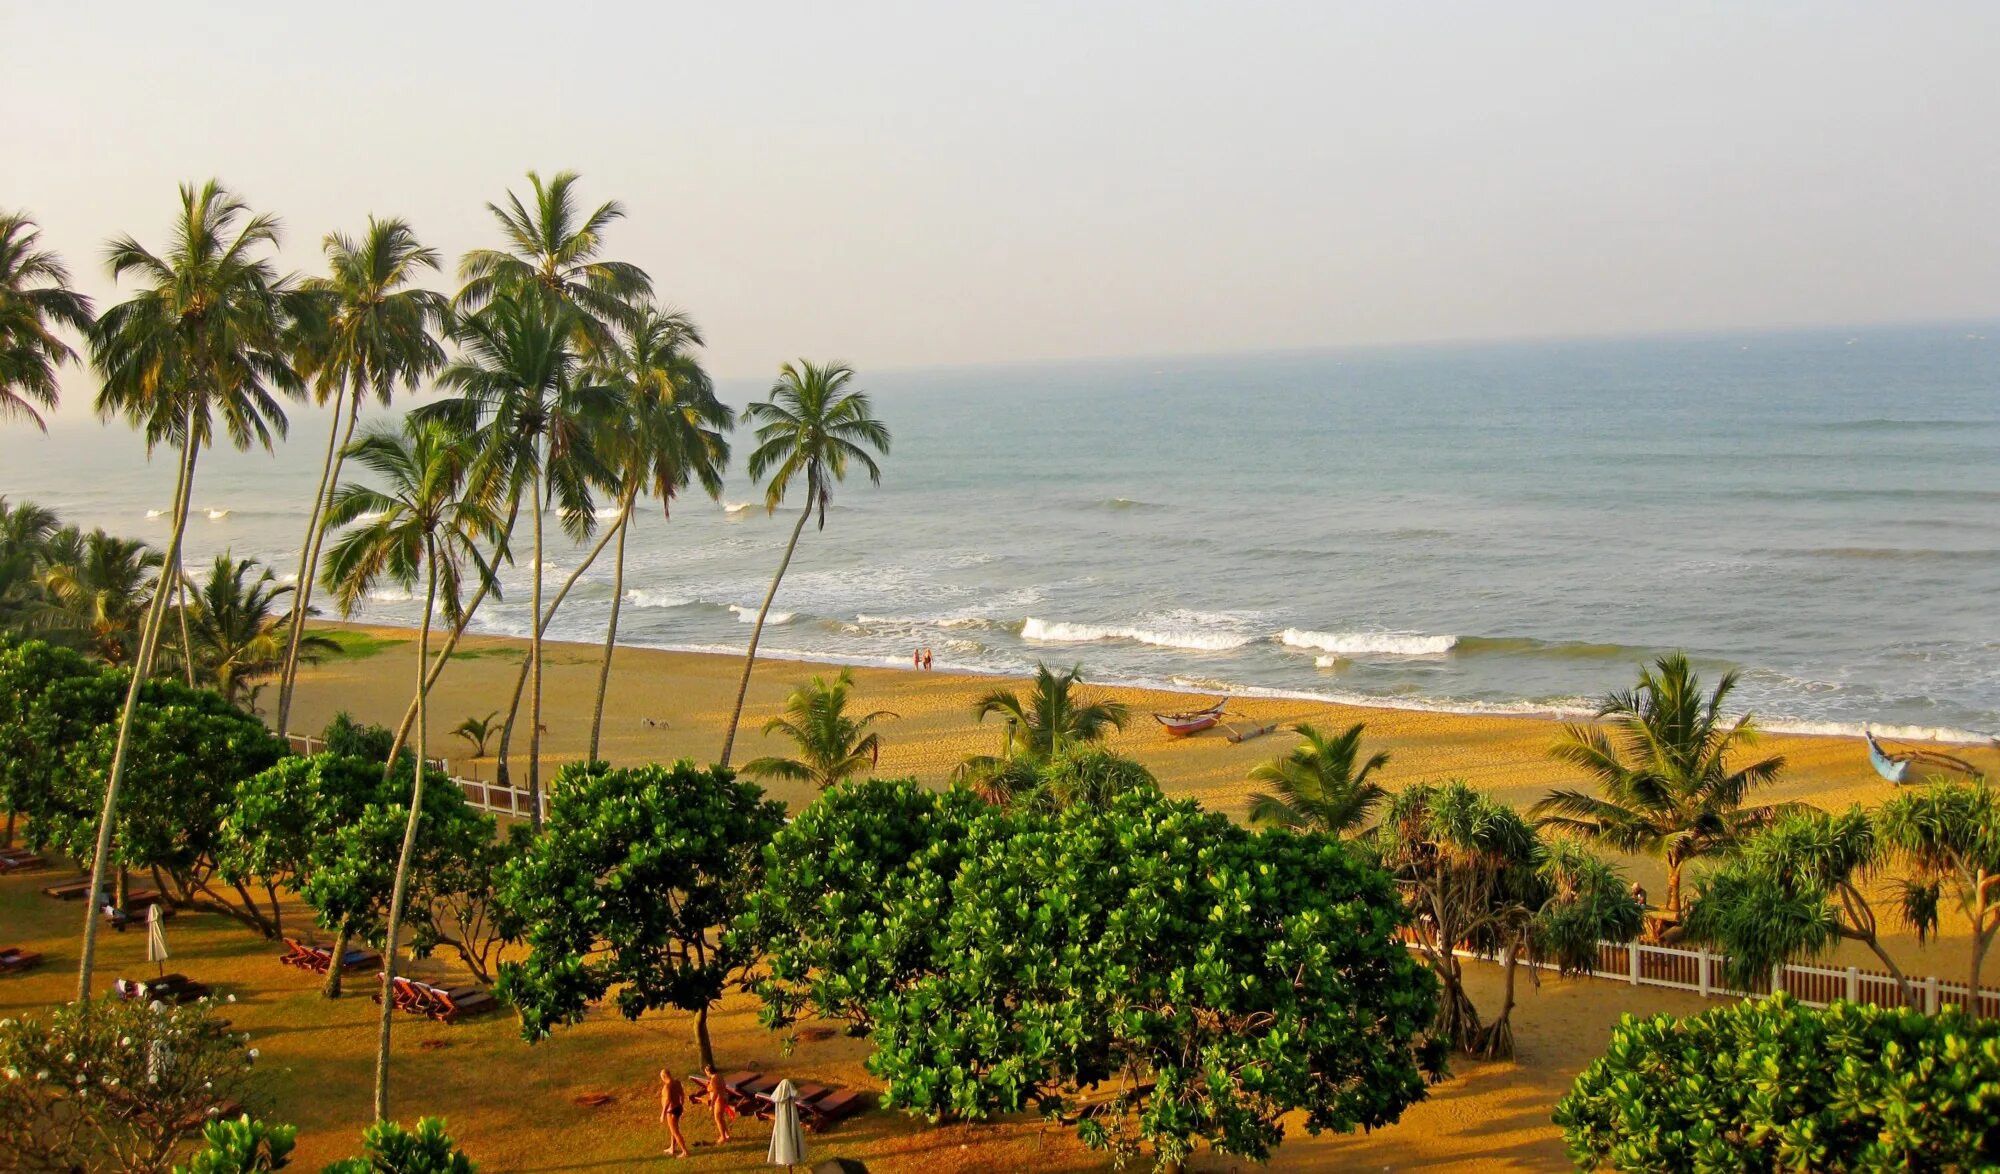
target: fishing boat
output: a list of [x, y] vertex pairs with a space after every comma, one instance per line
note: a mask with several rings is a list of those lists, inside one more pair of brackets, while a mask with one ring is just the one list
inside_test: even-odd
[[1936, 752], [1920, 750], [1894, 751], [1886, 750], [1877, 740], [1872, 732], [1865, 732], [1870, 762], [1878, 774], [1887, 781], [1899, 786], [1905, 784], [1912, 765], [1921, 765], [1944, 771], [1964, 774], [1974, 781], [1982, 780], [1983, 774], [1978, 768], [1962, 759]]
[[1227, 699], [1217, 699], [1208, 707], [1200, 710], [1173, 714], [1153, 713], [1153, 717], [1166, 731], [1170, 737], [1183, 737], [1212, 727], [1222, 720]]

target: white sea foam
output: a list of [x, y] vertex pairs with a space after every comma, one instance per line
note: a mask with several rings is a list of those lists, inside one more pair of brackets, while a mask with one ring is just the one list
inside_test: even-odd
[[144, 515], [149, 519], [156, 519], [165, 516], [167, 511], [160, 509], [148, 509]]
[[[1438, 656], [1449, 652], [1458, 642], [1457, 636], [1402, 632], [1346, 632], [1332, 633], [1289, 628], [1280, 634], [1280, 642], [1290, 647], [1319, 650], [1340, 657], [1409, 657]], [[1324, 668], [1328, 658], [1317, 658]]]
[[865, 627], [895, 626], [908, 627], [929, 627], [951, 629], [993, 627], [992, 621], [981, 617], [965, 616], [922, 617], [876, 615], [863, 613], [856, 616], [856, 623]]
[[1023, 640], [1046, 643], [1085, 643], [1110, 640], [1128, 640], [1160, 647], [1202, 651], [1225, 651], [1243, 647], [1257, 638], [1252, 635], [1222, 631], [1106, 626], [1043, 620], [1031, 616], [1023, 624], [1020, 635]]
[[1902, 742], [1922, 742], [1982, 746], [2000, 746], [2000, 736], [1988, 733], [1951, 727], [1857, 723], [1820, 720], [1768, 720], [1760, 718], [1756, 724], [1763, 731], [1774, 733], [1862, 738], [1865, 732], [1872, 731], [1878, 738]]
[[625, 602], [641, 608], [674, 608], [686, 606], [696, 602], [694, 599], [668, 592], [645, 589], [628, 589], [624, 596]]
[[232, 511], [229, 509], [218, 509], [211, 508], [206, 511], [208, 519], [212, 521], [220, 521], [228, 518]]
[[[731, 604], [728, 609], [737, 616], [739, 622], [754, 624], [757, 620], [757, 608]], [[794, 618], [795, 613], [772, 610], [765, 619], [767, 624], [780, 625], [788, 623]]]
[[727, 515], [734, 516], [744, 515], [755, 508], [755, 502], [723, 502], [722, 507], [722, 512]]

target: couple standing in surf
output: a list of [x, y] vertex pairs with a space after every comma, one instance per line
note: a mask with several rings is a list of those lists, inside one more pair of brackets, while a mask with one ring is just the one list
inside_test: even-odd
[[932, 650], [928, 647], [919, 647], [913, 651], [912, 663], [914, 668], [924, 672], [932, 669]]

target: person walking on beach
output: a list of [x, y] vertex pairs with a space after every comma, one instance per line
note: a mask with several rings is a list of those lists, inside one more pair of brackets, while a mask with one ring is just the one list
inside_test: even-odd
[[913, 650], [913, 668], [920, 670], [923, 668], [923, 651], [921, 646]]
[[686, 1105], [686, 1088], [669, 1069], [663, 1068], [660, 1072], [660, 1087], [661, 1121], [666, 1126], [669, 1136], [669, 1145], [665, 1151], [669, 1156], [686, 1157], [691, 1156], [680, 1128], [680, 1120]]
[[730, 1100], [730, 1095], [720, 1075], [712, 1065], [706, 1065], [704, 1069], [708, 1097], [712, 1108], [718, 1146], [729, 1142], [731, 1138], [728, 1127], [728, 1120], [737, 1114]]
[[932, 652], [930, 648], [926, 647], [922, 653], [922, 667], [924, 671], [930, 671], [932, 668]]

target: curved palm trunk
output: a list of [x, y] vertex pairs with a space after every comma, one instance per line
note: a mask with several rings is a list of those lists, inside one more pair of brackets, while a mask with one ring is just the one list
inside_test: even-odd
[[322, 996], [329, 999], [341, 998], [342, 993], [343, 968], [337, 960], [345, 958], [351, 939], [350, 924], [344, 916], [336, 930], [331, 957], [337, 961], [329, 965], [327, 976], [322, 988]]
[[340, 469], [357, 421], [360, 401], [357, 393], [348, 405], [344, 434], [342, 428], [343, 392], [337, 394], [335, 411], [330, 426], [321, 480], [308, 519], [295, 586], [286, 655], [282, 666], [276, 722], [281, 735], [287, 729], [300, 656], [303, 629], [325, 532], [323, 521], [337, 487]]
[[[506, 762], [523, 695], [528, 684], [533, 660], [525, 656], [519, 668], [515, 685], [507, 710], [508, 716], [502, 727], [497, 754], [499, 765], [497, 780], [502, 786], [507, 785]], [[535, 631], [544, 637], [554, 616], [584, 572], [590, 568], [617, 532], [608, 527], [597, 543], [571, 573], [549, 602], [546, 614], [538, 613]]]
[[[432, 688], [441, 674], [473, 616], [492, 589], [492, 580], [483, 576], [480, 586], [455, 623], [451, 632], [431, 666], [424, 682], [424, 689]], [[399, 725], [387, 760], [392, 764], [405, 743], [417, 716], [417, 703], [413, 697]], [[518, 515], [519, 498], [516, 494], [502, 532], [510, 535]]]
[[177, 564], [173, 569], [177, 615], [180, 637], [180, 652], [182, 657], [186, 683], [191, 690], [197, 687], [191, 640], [187, 614], [187, 578], [183, 569]]
[[746, 654], [744, 668], [718, 764], [724, 767], [728, 766], [754, 665], [756, 652], [766, 620], [783, 576], [789, 566], [804, 526], [812, 513], [811, 494], [795, 525], [783, 557], [758, 613]]
[[[103, 893], [123, 775], [138, 698], [156, 654], [169, 592], [156, 586], [120, 717], [117, 741], [106, 785], [92, 863], [90, 898], [86, 901], [85, 921], [80, 953], [77, 1001], [90, 999], [99, 911], [98, 894]], [[184, 532], [199, 446], [194, 437], [191, 411], [183, 446], [183, 458], [165, 566], [176, 564]]]
[[629, 491], [615, 525], [618, 539], [615, 561], [612, 608], [607, 625], [604, 651], [594, 703], [587, 759], [591, 761], [598, 760], [604, 704], [614, 652], [622, 601], [627, 531], [637, 491]]
[[538, 836], [542, 826], [539, 761], [542, 690], [542, 595], [544, 560], [544, 508], [541, 489], [541, 472], [539, 468], [533, 473], [535, 563], [532, 594], [529, 664], [531, 669], [532, 686], [528, 797], [531, 810], [531, 828]]
[[374, 1098], [376, 1121], [388, 1120], [390, 1044], [395, 1001], [393, 997], [397, 947], [409, 873], [421, 817], [425, 767], [425, 707], [429, 662], [428, 643], [437, 590], [436, 552], [427, 539], [425, 552], [428, 563], [426, 605], [421, 622], [416, 678], [417, 731], [415, 761], [409, 811], [392, 889], [383, 953], [385, 978], [378, 1035], [378, 1048]]

